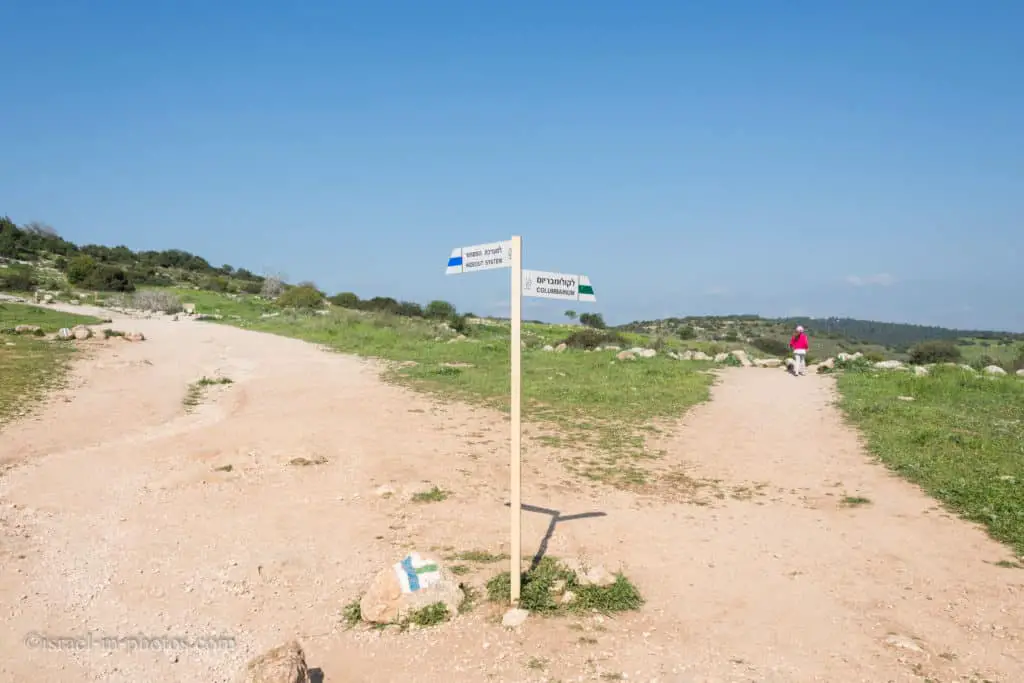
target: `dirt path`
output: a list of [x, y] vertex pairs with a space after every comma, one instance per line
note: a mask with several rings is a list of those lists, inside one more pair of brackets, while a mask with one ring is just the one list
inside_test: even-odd
[[[114, 327], [141, 329], [149, 339], [143, 343], [97, 342], [93, 357], [78, 364], [73, 383], [37, 415], [0, 433], [0, 460], [20, 463], [0, 476], [0, 681], [229, 681], [250, 656], [297, 635], [326, 682], [615, 680], [618, 673], [637, 681], [1024, 681], [1024, 572], [991, 565], [1009, 554], [976, 528], [943, 514], [931, 500], [869, 461], [832, 406], [832, 381], [814, 376], [796, 379], [778, 370], [729, 369], [710, 402], [691, 412], [667, 444], [666, 470], [687, 469], [674, 502], [581, 485], [569, 479], [555, 452], [530, 447], [524, 468], [524, 502], [570, 515], [598, 511], [605, 515], [557, 524], [548, 553], [568, 558], [583, 554], [615, 570], [621, 565], [649, 601], [640, 613], [616, 618], [534, 619], [519, 632], [504, 632], [487, 605], [436, 629], [401, 634], [343, 630], [342, 609], [378, 570], [410, 549], [507, 550], [507, 424], [492, 412], [445, 404], [378, 382], [373, 365], [292, 340], [205, 323], [115, 320]], [[48, 651], [25, 644], [28, 632], [57, 636], [235, 637], [234, 650], [161, 652], [91, 647], [78, 651]], [[385, 482], [409, 491], [428, 482], [454, 492], [446, 502], [414, 505], [402, 495], [382, 499], [374, 490]], [[212, 389], [204, 404], [188, 415], [181, 406], [188, 382], [220, 372], [235, 383]], [[524, 547], [537, 548], [549, 527], [549, 515], [524, 514]], [[872, 504], [850, 508], [839, 504], [845, 495], [867, 497]], [[478, 585], [504, 566], [493, 565], [468, 578]], [[295, 457], [328, 462], [310, 467], [289, 464]]]

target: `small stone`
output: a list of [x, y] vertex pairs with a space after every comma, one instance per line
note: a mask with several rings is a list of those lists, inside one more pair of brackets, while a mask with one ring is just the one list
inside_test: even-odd
[[249, 661], [244, 670], [238, 679], [238, 683], [310, 683], [310, 678], [303, 650], [297, 641], [294, 640], [274, 648], [259, 656]]
[[506, 612], [502, 619], [502, 623], [505, 628], [516, 628], [522, 626], [526, 621], [529, 615], [527, 610], [517, 608], [513, 608]]
[[885, 643], [898, 649], [903, 649], [918, 652], [923, 652], [922, 648], [910, 638], [894, 634], [887, 636]]
[[910, 396], [898, 396], [897, 398], [902, 401], [914, 401], [915, 399], [914, 397]]

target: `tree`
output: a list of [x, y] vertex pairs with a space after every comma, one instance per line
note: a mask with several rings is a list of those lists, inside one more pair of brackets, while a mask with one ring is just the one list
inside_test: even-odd
[[424, 310], [424, 315], [428, 318], [440, 320], [450, 318], [456, 315], [456, 307], [451, 303], [441, 300], [434, 300], [429, 303]]
[[573, 310], [567, 310], [564, 314], [566, 318], [571, 321], [575, 321], [578, 316], [577, 312]]
[[588, 327], [596, 329], [606, 329], [606, 324], [601, 313], [585, 313], [579, 316], [579, 319], [582, 324]]
[[67, 277], [70, 283], [74, 285], [83, 285], [90, 277], [96, 269], [98, 265], [95, 259], [91, 256], [83, 254], [74, 258], [68, 263], [67, 272]]

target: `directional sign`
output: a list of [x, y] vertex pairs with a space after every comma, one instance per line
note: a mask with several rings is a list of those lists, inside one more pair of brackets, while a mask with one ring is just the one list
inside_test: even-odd
[[538, 271], [524, 270], [522, 295], [526, 296], [589, 302], [597, 302], [588, 276]]
[[512, 242], [512, 240], [458, 248], [452, 250], [447, 267], [446, 274], [459, 274], [499, 268], [510, 268], [512, 261]]

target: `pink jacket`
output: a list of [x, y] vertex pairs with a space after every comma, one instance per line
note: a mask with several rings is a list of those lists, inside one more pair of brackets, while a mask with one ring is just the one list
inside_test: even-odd
[[808, 350], [808, 340], [805, 333], [798, 333], [792, 337], [789, 344], [790, 348], [796, 350], [800, 349], [804, 350]]

